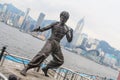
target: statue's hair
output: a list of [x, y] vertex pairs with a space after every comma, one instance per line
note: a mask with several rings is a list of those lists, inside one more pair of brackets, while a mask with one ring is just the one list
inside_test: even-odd
[[60, 17], [63, 16], [67, 19], [69, 18], [69, 13], [67, 11], [63, 11], [60, 13]]

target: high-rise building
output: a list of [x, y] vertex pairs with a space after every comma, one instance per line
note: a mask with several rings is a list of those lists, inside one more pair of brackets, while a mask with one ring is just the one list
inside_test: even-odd
[[4, 13], [4, 18], [3, 19], [6, 24], [9, 19], [10, 19], [11, 15], [10, 11], [6, 11], [5, 15]]
[[115, 56], [111, 54], [105, 53], [104, 57], [103, 62], [104, 63], [108, 65], [113, 66], [117, 63], [117, 60]]
[[83, 33], [82, 33], [80, 38], [78, 42], [77, 41], [78, 46], [77, 44], [78, 47], [81, 46], [85, 47], [87, 43], [88, 39], [88, 35]]
[[80, 34], [82, 30], [84, 25], [84, 16], [77, 24], [76, 29], [75, 27], [75, 32], [80, 32]]
[[71, 48], [74, 48], [80, 45], [79, 43], [80, 43], [81, 38], [81, 34], [84, 24], [84, 17], [78, 22], [73, 35], [73, 40], [71, 44]]
[[99, 40], [91, 38], [89, 38], [86, 46], [87, 50], [93, 50], [97, 49], [97, 48], [99, 44]]
[[16, 14], [15, 13], [13, 23], [14, 27], [19, 27], [19, 24], [18, 24], [20, 17], [20, 15]]
[[25, 23], [27, 19], [28, 15], [30, 11], [30, 8], [27, 8], [27, 9], [24, 16], [23, 22], [21, 26], [21, 29], [22, 31], [25, 26]]
[[7, 19], [6, 18], [7, 15], [6, 15], [8, 4], [4, 3], [6, 4], [3, 5], [2, 12], [3, 21], [6, 22]]
[[19, 27], [22, 25], [24, 18], [24, 16], [20, 16], [18, 23]]
[[37, 20], [36, 27], [34, 28], [38, 28], [40, 26], [44, 19], [45, 15], [44, 13], [40, 13], [40, 14]]
[[11, 11], [7, 11], [6, 16], [4, 18], [4, 22], [8, 24], [8, 25], [12, 25], [12, 21], [11, 18], [13, 13]]
[[[35, 25], [34, 29], [39, 27], [39, 25], [42, 29], [43, 26], [41, 26], [42, 21], [43, 22], [45, 15], [44, 13], [40, 13], [38, 19], [37, 20], [36, 27]], [[39, 32], [37, 34], [39, 37], [40, 35], [45, 37], [45, 33]], [[42, 38], [43, 38], [43, 37], [42, 36]]]
[[24, 19], [26, 20], [30, 11], [30, 8], [27, 8], [26, 13], [25, 11]]
[[35, 25], [33, 24], [31, 24], [30, 27], [30, 29], [28, 30], [32, 31], [33, 30]]
[[26, 20], [26, 23], [24, 24], [26, 24], [24, 28], [25, 32], [28, 32], [30, 28], [30, 24], [31, 26], [30, 21], [29, 19], [27, 22]]
[[3, 6], [2, 11], [4, 14], [7, 10], [7, 6], [9, 6], [5, 3]]

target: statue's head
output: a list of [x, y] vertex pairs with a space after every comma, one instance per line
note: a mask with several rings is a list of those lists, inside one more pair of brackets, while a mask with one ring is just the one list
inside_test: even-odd
[[13, 74], [9, 75], [9, 78], [7, 79], [12, 80], [17, 80], [17, 76]]
[[69, 19], [69, 13], [66, 11], [62, 11], [60, 14], [60, 20], [63, 24], [64, 23]]

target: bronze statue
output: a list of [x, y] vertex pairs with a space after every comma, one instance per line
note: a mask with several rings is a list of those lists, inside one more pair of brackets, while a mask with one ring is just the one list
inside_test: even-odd
[[20, 73], [25, 76], [27, 71], [32, 68], [38, 67], [47, 57], [51, 54], [53, 58], [53, 60], [52, 60], [47, 64], [48, 65], [41, 70], [44, 72], [45, 76], [49, 76], [48, 75], [47, 73], [48, 69], [57, 68], [63, 64], [64, 62], [64, 58], [61, 50], [60, 43], [61, 39], [66, 35], [67, 41], [70, 42], [72, 41], [73, 35], [73, 29], [68, 27], [65, 23], [66, 23], [69, 18], [69, 13], [65, 11], [64, 11], [60, 13], [60, 22], [56, 22], [49, 25], [41, 29], [40, 27], [33, 30], [33, 31], [37, 31], [35, 32], [39, 31], [41, 32], [51, 29], [51, 33], [52, 33], [50, 37], [47, 41], [43, 48], [38, 53], [29, 63]]

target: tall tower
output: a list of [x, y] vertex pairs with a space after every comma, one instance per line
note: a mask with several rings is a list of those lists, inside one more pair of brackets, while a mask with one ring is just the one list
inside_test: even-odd
[[21, 26], [21, 30], [24, 29], [26, 20], [27, 20], [28, 15], [30, 11], [30, 8], [27, 8], [27, 9], [24, 16], [23, 22]]
[[30, 7], [29, 9], [28, 7], [25, 13], [24, 18], [26, 21], [26, 17], [27, 18], [30, 11]]
[[3, 20], [5, 23], [7, 21], [6, 17], [8, 16], [6, 15], [8, 4], [5, 3], [3, 6], [2, 10], [2, 14]]
[[84, 16], [77, 24], [76, 29], [75, 27], [75, 32], [80, 32], [80, 34], [82, 30], [84, 25]]
[[3, 6], [2, 11], [4, 14], [6, 12], [8, 4], [5, 3]]
[[80, 45], [78, 44], [81, 38], [81, 34], [84, 24], [84, 16], [77, 24], [77, 25], [73, 34], [74, 36], [73, 35], [73, 40], [71, 44], [71, 48], [74, 48]]
[[36, 27], [34, 28], [38, 28], [40, 26], [44, 19], [45, 15], [44, 13], [40, 13], [40, 14], [37, 20]]
[[[40, 26], [44, 19], [45, 15], [44, 13], [40, 13], [38, 18], [37, 21], [35, 28], [38, 28], [39, 26], [42, 27]], [[38, 32], [37, 35], [43, 40], [45, 40], [45, 32]]]

